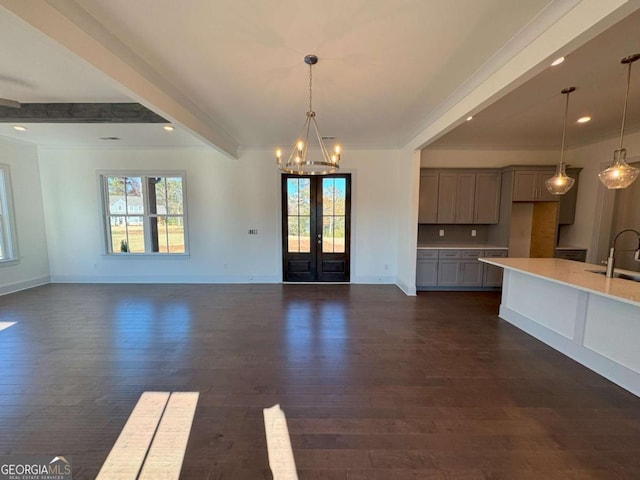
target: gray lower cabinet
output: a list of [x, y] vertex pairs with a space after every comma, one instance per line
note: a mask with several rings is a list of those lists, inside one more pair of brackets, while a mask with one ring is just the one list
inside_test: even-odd
[[[498, 287], [502, 285], [503, 269], [489, 264], [484, 264], [483, 279], [483, 286], [490, 287]], [[484, 254], [484, 258], [503, 258], [507, 257], [508, 253], [506, 250], [486, 250]]]
[[493, 257], [498, 258], [507, 256], [507, 250], [457, 249], [425, 249], [418, 250], [416, 272], [416, 286], [419, 290], [422, 287], [462, 287], [466, 288], [473, 287], [499, 287], [502, 283], [502, 269], [479, 262], [478, 257]]
[[554, 255], [555, 258], [559, 258], [576, 261], [582, 262], [586, 262], [586, 249], [556, 249]]
[[438, 250], [418, 250], [416, 270], [416, 287], [424, 287], [437, 285], [438, 263]]

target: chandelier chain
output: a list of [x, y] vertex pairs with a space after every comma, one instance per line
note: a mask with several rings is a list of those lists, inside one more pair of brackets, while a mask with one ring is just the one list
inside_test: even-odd
[[310, 63], [309, 68], [309, 112], [312, 112], [312, 66]]

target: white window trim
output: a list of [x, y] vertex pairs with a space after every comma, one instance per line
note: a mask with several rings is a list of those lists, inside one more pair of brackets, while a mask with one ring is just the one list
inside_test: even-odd
[[17, 236], [17, 229], [15, 220], [10, 167], [6, 164], [0, 164], [0, 182], [3, 182], [4, 188], [0, 190], [0, 221], [2, 221], [2, 225], [0, 225], [0, 235], [4, 235], [0, 241], [5, 242], [5, 248], [9, 255], [7, 259], [0, 259], [0, 266], [4, 266], [13, 265], [19, 262], [19, 256]]
[[[97, 170], [97, 175], [99, 198], [101, 209], [102, 249], [103, 255], [112, 258], [131, 258], [135, 257], [172, 258], [189, 256], [188, 214], [187, 207], [187, 184], [186, 171], [182, 170]], [[126, 252], [110, 251], [109, 229], [107, 223], [110, 216], [108, 202], [108, 198], [105, 178], [109, 176], [124, 177], [181, 177], [182, 179], [184, 240], [185, 244], [185, 252], [181, 253], [155, 252]], [[145, 245], [150, 244], [150, 230], [149, 221], [150, 215], [148, 209], [148, 199], [145, 186], [144, 210], [138, 215], [133, 216], [143, 216], [143, 221], [145, 236]]]

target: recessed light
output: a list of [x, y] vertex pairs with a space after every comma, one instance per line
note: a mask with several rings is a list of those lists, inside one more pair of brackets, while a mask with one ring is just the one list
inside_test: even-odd
[[174, 130], [174, 127], [171, 125], [164, 125], [164, 130], [170, 132]]
[[584, 117], [580, 117], [577, 121], [577, 123], [586, 123], [590, 121], [591, 119], [591, 117], [589, 116], [582, 116]]
[[21, 125], [13, 125], [13, 129], [17, 131], [21, 131], [22, 132], [27, 130], [27, 128]]
[[559, 57], [551, 63], [551, 66], [555, 66], [559, 65], [565, 61], [565, 57]]
[[466, 119], [466, 121], [471, 121], [473, 118], [473, 116], [468, 116]]

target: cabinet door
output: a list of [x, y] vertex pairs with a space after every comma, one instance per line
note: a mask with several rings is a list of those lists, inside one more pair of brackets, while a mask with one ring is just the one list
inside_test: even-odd
[[538, 181], [538, 174], [534, 171], [514, 171], [514, 186], [513, 190], [512, 201], [521, 201], [528, 202], [536, 200], [536, 196]]
[[437, 285], [438, 260], [430, 260], [418, 259], [416, 266], [416, 287], [427, 286], [433, 286]]
[[472, 224], [474, 220], [475, 187], [476, 181], [476, 173], [458, 173], [457, 176], [456, 192], [455, 209], [455, 223], [468, 224]]
[[438, 264], [437, 285], [440, 286], [455, 286], [459, 285], [459, 280], [460, 260], [455, 259], [440, 259]]
[[456, 219], [455, 218], [457, 190], [457, 173], [444, 172], [439, 174], [437, 212], [437, 223], [443, 224], [450, 224], [455, 223]]
[[476, 260], [462, 260], [460, 263], [460, 285], [465, 286], [481, 286], [483, 282], [483, 264]]
[[501, 173], [477, 173], [475, 187], [475, 199], [474, 218], [473, 223], [478, 224], [495, 224], [499, 223], [500, 193], [501, 189]]
[[[498, 287], [502, 285], [503, 268], [487, 264], [484, 264], [483, 279], [482, 285], [490, 287]], [[486, 250], [484, 254], [485, 258], [503, 258], [507, 257], [507, 251], [503, 250]]]
[[429, 223], [436, 223], [438, 214], [438, 180], [439, 176], [437, 172], [421, 173], [420, 180], [419, 205], [419, 214], [418, 223], [424, 224]]

